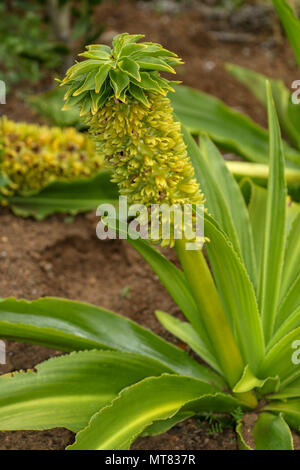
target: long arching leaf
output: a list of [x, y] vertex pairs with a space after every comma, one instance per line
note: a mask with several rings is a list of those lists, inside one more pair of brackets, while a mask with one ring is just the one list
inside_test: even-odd
[[293, 361], [293, 353], [295, 353], [293, 346], [294, 342], [299, 340], [300, 334], [300, 327], [298, 327], [285, 336], [278, 342], [277, 342], [267, 354], [258, 373], [259, 377], [279, 376], [281, 380], [281, 386], [283, 387], [295, 380], [300, 373], [299, 365]]
[[[207, 133], [212, 140], [221, 147], [229, 150], [238, 155], [242, 156], [248, 160], [259, 163], [268, 163], [268, 156], [269, 140], [267, 131], [260, 127], [247, 116], [234, 110], [227, 106], [220, 100], [210, 95], [191, 88], [180, 85], [176, 89], [176, 93], [170, 93], [170, 98], [176, 114], [180, 120], [192, 134], [196, 134]], [[294, 167], [300, 163], [300, 152], [290, 147], [288, 144], [284, 143], [284, 148], [287, 161], [287, 166]]]
[[[300, 135], [299, 131], [300, 117], [300, 111], [299, 106], [294, 105], [291, 100], [291, 93], [282, 80], [274, 79], [269, 79], [277, 111], [280, 124], [284, 132], [294, 145], [299, 149], [300, 145]], [[226, 64], [226, 70], [231, 74], [252, 92], [265, 107], [267, 107], [267, 100], [265, 82], [269, 78], [250, 69], [233, 64]]]
[[282, 301], [284, 297], [293, 284], [300, 273], [300, 212], [294, 219], [288, 234], [286, 245], [284, 263], [282, 275], [280, 294], [280, 298]]
[[99, 204], [106, 203], [110, 203], [114, 204], [118, 199], [118, 193], [117, 186], [110, 182], [111, 175], [109, 171], [105, 170], [94, 177], [87, 180], [83, 180], [71, 182], [56, 182], [51, 184], [39, 193], [31, 196], [23, 196], [19, 195], [11, 196], [6, 198], [8, 204], [16, 215], [20, 215], [25, 217], [32, 216], [38, 220], [42, 220], [53, 213], [66, 213], [75, 214], [96, 209]]
[[222, 379], [207, 368], [197, 363], [184, 352], [161, 338], [128, 319], [99, 307], [84, 303], [55, 298], [44, 298], [34, 301], [27, 301], [10, 298], [0, 301], [0, 337], [3, 338], [37, 344], [68, 352], [73, 350], [92, 349], [108, 349], [138, 353], [156, 359], [172, 369], [176, 373], [195, 376], [208, 381], [215, 381], [222, 387]]
[[270, 173], [268, 185], [268, 196], [266, 218], [266, 228], [265, 232], [261, 284], [259, 301], [265, 338], [267, 342], [271, 338], [275, 324], [276, 310], [279, 297], [280, 284], [284, 255], [285, 230], [286, 218], [286, 188], [284, 174], [284, 158], [279, 125], [269, 83], [267, 84], [268, 106], [268, 112], [270, 135]]
[[253, 433], [256, 445], [256, 450], [293, 450], [293, 440], [291, 432], [288, 426], [281, 415], [277, 416], [270, 413], [263, 413], [259, 415], [259, 416], [255, 424]]
[[[250, 224], [249, 215], [243, 196], [239, 187], [233, 176], [228, 169], [221, 154], [208, 137], [204, 136], [201, 140], [200, 150], [213, 177], [215, 182], [215, 186], [219, 186], [221, 192], [228, 205], [238, 239], [241, 256], [251, 280], [255, 287], [257, 282], [257, 274], [252, 229]], [[228, 234], [230, 239], [230, 234]]]
[[203, 359], [212, 367], [218, 372], [222, 374], [218, 364], [215, 358], [212, 354], [208, 354], [203, 343], [202, 339], [190, 323], [181, 321], [173, 316], [161, 311], [156, 311], [155, 313], [158, 320], [168, 331], [191, 347], [191, 349], [199, 355]]
[[249, 364], [253, 373], [256, 373], [264, 357], [264, 341], [261, 322], [259, 314], [254, 290], [247, 273], [241, 261], [225, 235], [218, 229], [209, 216], [206, 216], [205, 223], [205, 233], [211, 242], [206, 243], [206, 248], [220, 297], [243, 356], [245, 364]]
[[78, 431], [87, 425], [91, 416], [114, 398], [123, 388], [133, 384], [149, 376], [158, 376], [171, 370], [157, 361], [141, 355], [122, 352], [95, 351], [74, 352], [68, 355], [53, 358], [38, 365], [33, 371], [12, 373], [0, 376], [0, 430], [47, 429], [57, 427], [64, 427], [74, 431]]
[[283, 402], [279, 401], [269, 402], [264, 408], [264, 410], [272, 411], [278, 413], [282, 413], [285, 419], [292, 428], [299, 432], [300, 430], [300, 402], [299, 398], [295, 399], [290, 399]]
[[[227, 411], [230, 406], [232, 411], [239, 406], [239, 402], [230, 396], [215, 394], [213, 387], [200, 381], [191, 378], [168, 375], [164, 375], [160, 377], [146, 379], [122, 391], [118, 397], [109, 405], [93, 416], [88, 426], [77, 435], [75, 443], [67, 448], [73, 450], [87, 450], [91, 449], [102, 450], [128, 449], [133, 441], [148, 427], [154, 422], [168, 419], [175, 415], [185, 406], [190, 409], [201, 410], [201, 397], [207, 398], [213, 402], [215, 397], [216, 410], [222, 409]], [[207, 411], [211, 404], [207, 403]]]

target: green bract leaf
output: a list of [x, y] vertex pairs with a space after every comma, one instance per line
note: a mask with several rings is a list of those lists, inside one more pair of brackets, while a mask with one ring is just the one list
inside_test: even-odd
[[123, 72], [129, 75], [133, 78], [138, 81], [141, 81], [141, 77], [139, 71], [139, 65], [133, 60], [127, 57], [124, 57], [123, 59], [118, 62], [118, 65]]
[[132, 96], [140, 102], [146, 106], [149, 107], [149, 102], [143, 90], [139, 87], [131, 83], [130, 86], [130, 91]]
[[111, 69], [109, 73], [110, 78], [111, 82], [116, 98], [120, 98], [123, 91], [129, 84], [129, 80], [128, 75], [121, 71]]
[[150, 70], [155, 70], [167, 72], [172, 73], [176, 73], [174, 69], [168, 65], [165, 61], [158, 58], [150, 57], [144, 57], [141, 59], [136, 59], [141, 69]]
[[94, 70], [96, 74], [100, 65], [101, 66], [103, 62], [95, 59], [92, 59], [87, 61], [78, 62], [74, 65], [67, 71], [67, 75], [61, 83], [60, 86], [64, 86], [64, 82], [70, 82], [74, 83], [76, 81], [80, 81], [84, 80], [86, 74]]
[[[172, 91], [169, 80], [159, 77], [159, 71], [175, 73], [173, 66], [180, 64], [181, 60], [173, 53], [163, 49], [161, 45], [147, 42], [136, 44], [144, 35], [131, 35], [127, 33], [123, 33], [116, 36], [113, 40], [113, 49], [100, 45], [87, 46], [87, 51], [79, 55], [86, 58], [83, 62], [77, 63], [68, 70], [64, 79], [60, 84], [69, 87], [66, 97], [68, 107], [78, 104], [72, 98], [82, 95], [84, 99], [79, 101], [82, 116], [89, 113], [93, 104], [92, 113], [94, 114], [113, 96], [126, 103], [128, 98], [136, 99], [148, 107], [148, 100], [143, 91], [165, 95], [167, 90]], [[97, 103], [97, 108], [90, 98], [89, 92], [99, 93], [104, 82], [111, 88], [111, 93], [104, 94]], [[140, 68], [148, 71], [140, 72]]]
[[93, 72], [89, 72], [89, 73], [86, 78], [81, 87], [76, 89], [77, 90], [73, 92], [73, 96], [77, 96], [87, 91], [91, 90], [95, 88], [95, 76]]
[[95, 77], [95, 93], [99, 93], [103, 84], [105, 81], [108, 75], [109, 71], [111, 67], [109, 64], [105, 64], [107, 65], [104, 65], [100, 68]]
[[109, 55], [111, 54], [111, 48], [109, 46], [105, 45], [95, 44], [90, 45], [86, 46], [89, 51], [101, 52], [105, 53]]
[[164, 92], [162, 88], [158, 85], [157, 81], [156, 81], [152, 79], [150, 74], [146, 72], [140, 72], [140, 74], [141, 80], [139, 84], [135, 79], [133, 82], [136, 86], [139, 86], [145, 90], [155, 92], [161, 93], [163, 94]]

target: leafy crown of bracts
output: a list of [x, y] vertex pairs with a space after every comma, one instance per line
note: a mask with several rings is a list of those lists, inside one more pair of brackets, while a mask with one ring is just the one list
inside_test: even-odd
[[65, 109], [79, 104], [82, 116], [89, 113], [96, 114], [112, 96], [125, 103], [132, 98], [149, 107], [147, 93], [166, 95], [168, 91], [174, 91], [170, 83], [176, 83], [160, 76], [160, 72], [176, 73], [173, 67], [183, 63], [176, 54], [165, 49], [160, 44], [148, 42], [136, 43], [145, 35], [131, 35], [126, 32], [115, 36], [112, 44], [113, 49], [106, 45], [90, 45], [86, 46], [87, 51], [78, 55], [88, 59], [77, 63], [69, 69], [64, 80], [59, 84], [70, 86], [65, 96]]

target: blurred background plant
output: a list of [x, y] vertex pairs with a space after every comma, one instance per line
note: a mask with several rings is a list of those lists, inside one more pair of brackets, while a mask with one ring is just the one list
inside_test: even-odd
[[0, 64], [0, 79], [5, 80], [9, 92], [12, 86], [23, 81], [34, 83], [41, 79], [48, 70], [64, 72], [73, 61], [74, 50], [82, 48], [82, 44], [93, 41], [100, 35], [104, 28], [102, 24], [94, 24], [93, 17], [93, 10], [103, 0], [86, 0], [82, 1], [62, 0], [34, 0], [30, 2], [22, 0], [6, 0], [0, 4]]

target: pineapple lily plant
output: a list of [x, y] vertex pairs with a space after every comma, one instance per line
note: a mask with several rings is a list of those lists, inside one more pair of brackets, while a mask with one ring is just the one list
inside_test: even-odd
[[36, 124], [18, 123], [12, 121], [3, 116], [0, 120], [0, 205], [9, 206], [17, 215], [32, 216], [40, 220], [53, 213], [61, 212], [75, 214], [82, 211], [93, 210], [98, 201], [111, 202], [116, 200], [118, 196], [116, 185], [111, 184], [109, 171], [103, 168], [103, 157], [95, 152], [95, 143], [85, 134], [79, 132], [72, 128], [65, 128], [42, 126]]
[[3, 154], [0, 165], [2, 178], [8, 181], [5, 186], [0, 187], [0, 192], [3, 197], [18, 194], [25, 196], [39, 192], [54, 181], [71, 181], [77, 178], [88, 178], [97, 174], [103, 165], [102, 157], [96, 153], [94, 143], [85, 135], [78, 132], [73, 128], [62, 129], [55, 127], [40, 126], [35, 124], [16, 123], [3, 117], [0, 124], [0, 128], [3, 136]]
[[239, 186], [226, 166], [221, 155], [206, 135], [201, 137], [200, 148], [188, 132], [177, 123], [166, 93], [172, 85], [158, 73], [172, 70], [181, 60], [158, 44], [136, 43], [142, 36], [123, 34], [114, 39], [112, 50], [105, 46], [89, 46], [83, 60], [71, 68], [62, 84], [68, 86], [67, 106], [79, 105], [89, 125], [100, 155], [104, 157], [121, 194], [127, 196], [131, 202], [149, 205], [165, 201], [169, 204], [202, 204], [206, 197], [205, 230], [205, 257], [202, 250], [186, 251], [185, 240], [171, 240], [181, 265], [179, 269], [147, 241], [140, 239], [128, 241], [151, 266], [186, 318], [184, 322], [158, 309], [156, 316], [166, 329], [190, 347], [201, 361], [126, 318], [96, 306], [55, 298], [45, 298], [30, 302], [11, 298], [0, 301], [0, 337], [42, 345], [70, 353], [44, 362], [31, 371], [0, 376], [0, 430], [66, 428], [77, 433], [75, 442], [68, 449], [128, 449], [136, 437], [162, 433], [184, 419], [208, 413], [228, 413], [238, 416], [237, 432], [240, 448], [249, 449], [243, 430], [242, 413], [254, 413], [256, 417], [253, 434], [256, 449], [293, 449], [292, 430], [300, 431], [300, 247], [299, 242], [300, 210], [287, 200], [282, 142], [271, 90], [267, 84], [269, 127], [269, 178], [267, 191], [246, 179]]

